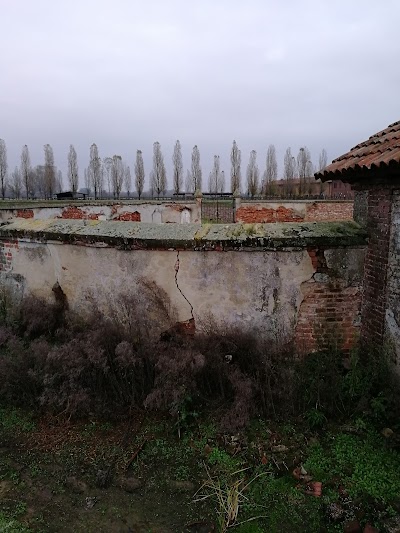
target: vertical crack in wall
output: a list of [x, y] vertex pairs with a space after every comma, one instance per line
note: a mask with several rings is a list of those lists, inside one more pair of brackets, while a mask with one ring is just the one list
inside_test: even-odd
[[179, 286], [178, 281], [178, 274], [180, 266], [179, 251], [177, 251], [177, 257], [175, 265], [175, 283], [178, 290], [189, 305], [192, 319], [194, 320], [193, 307], [191, 303], [185, 295]]

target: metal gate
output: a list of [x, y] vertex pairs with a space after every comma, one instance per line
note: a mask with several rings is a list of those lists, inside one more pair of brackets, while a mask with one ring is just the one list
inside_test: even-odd
[[213, 194], [203, 192], [201, 208], [202, 223], [235, 223], [235, 201], [233, 195], [229, 193]]

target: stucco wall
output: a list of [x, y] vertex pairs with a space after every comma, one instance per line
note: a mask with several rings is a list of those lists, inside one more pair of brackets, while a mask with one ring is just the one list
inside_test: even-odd
[[386, 329], [387, 339], [391, 345], [395, 353], [398, 372], [400, 372], [400, 190], [395, 190], [393, 193], [392, 214], [391, 212], [392, 219], [390, 231], [390, 242], [388, 264], [388, 272], [387, 276], [388, 280], [387, 291], [386, 322]]
[[5, 222], [17, 218], [34, 219], [38, 220], [55, 219], [109, 220], [124, 221], [138, 221], [152, 223], [199, 223], [201, 219], [201, 206], [196, 202], [159, 202], [131, 201], [118, 203], [90, 204], [81, 203], [54, 205], [38, 204], [22, 204], [14, 207], [0, 206], [0, 221]]
[[[61, 222], [45, 225], [31, 220], [0, 228], [0, 268], [3, 281], [9, 280], [25, 291], [46, 298], [52, 298], [52, 286], [58, 281], [71, 307], [84, 312], [88, 310], [88, 294], [102, 305], [111, 300], [118, 301], [119, 294], [139, 290], [143, 279], [155, 283], [166, 292], [177, 310], [178, 321], [191, 319], [191, 308], [180, 292], [179, 288], [192, 306], [197, 328], [212, 316], [219, 322], [254, 331], [258, 336], [290, 343], [294, 341], [299, 352], [310, 351], [330, 342], [332, 333], [343, 348], [349, 348], [358, 335], [364, 246], [360, 236], [356, 237], [357, 228], [338, 225], [324, 237], [321, 225], [317, 231], [311, 223], [294, 235], [295, 227], [278, 230], [278, 224], [260, 226], [250, 237], [246, 226], [239, 235], [234, 224], [232, 234], [228, 226], [208, 228], [188, 225], [186, 236], [173, 234], [182, 226], [165, 225], [156, 240], [144, 239], [149, 249], [131, 239], [134, 228], [143, 228], [142, 224], [125, 223], [126, 236], [110, 237], [114, 231], [112, 223], [97, 223], [87, 226], [82, 222]], [[74, 227], [81, 235], [74, 245], [67, 242]], [[150, 225], [146, 231], [149, 236], [154, 229]], [[346, 231], [350, 240], [344, 245]]]

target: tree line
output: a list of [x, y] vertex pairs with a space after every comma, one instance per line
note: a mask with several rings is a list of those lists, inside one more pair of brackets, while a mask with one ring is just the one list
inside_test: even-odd
[[[0, 181], [1, 195], [3, 199], [8, 195], [17, 198], [33, 198], [38, 197], [48, 199], [63, 190], [63, 179], [61, 171], [55, 165], [53, 150], [49, 144], [44, 145], [44, 161], [42, 165], [32, 166], [28, 146], [23, 146], [19, 164], [9, 175], [8, 170], [6, 142], [0, 138]], [[244, 193], [250, 196], [273, 196], [278, 194], [278, 168], [275, 145], [270, 144], [267, 150], [264, 169], [261, 175], [257, 160], [257, 151], [251, 150], [245, 173], [245, 183], [242, 184], [241, 150], [233, 140], [230, 156], [230, 184], [226, 183], [225, 171], [221, 169], [220, 155], [214, 155], [212, 169], [208, 177], [208, 193], [222, 193], [228, 189], [233, 193]], [[93, 194], [95, 199], [107, 196], [119, 199], [123, 189], [129, 198], [132, 191], [132, 176], [130, 167], [119, 154], [101, 158], [97, 145], [93, 142], [89, 151], [89, 165], [83, 170], [83, 187], [89, 195]], [[321, 172], [327, 165], [327, 153], [324, 148], [320, 153], [317, 167], [313, 164], [309, 149], [303, 145], [295, 158], [289, 146], [286, 150], [283, 163], [283, 186], [279, 192], [289, 196], [294, 194], [295, 189], [298, 195], [311, 194], [315, 168]], [[174, 194], [186, 193], [193, 194], [197, 191], [203, 191], [203, 176], [199, 150], [196, 144], [193, 148], [191, 155], [191, 163], [184, 180], [184, 171], [181, 144], [178, 139], [174, 147], [172, 158], [172, 186]], [[168, 184], [166, 168], [160, 143], [156, 141], [153, 145], [153, 159], [148, 178], [148, 186], [151, 196], [161, 197], [166, 193]], [[68, 188], [75, 195], [80, 189], [80, 181], [77, 152], [71, 143], [68, 154], [67, 177]], [[141, 198], [144, 191], [146, 176], [142, 151], [137, 149], [134, 167], [134, 187], [137, 197]]]

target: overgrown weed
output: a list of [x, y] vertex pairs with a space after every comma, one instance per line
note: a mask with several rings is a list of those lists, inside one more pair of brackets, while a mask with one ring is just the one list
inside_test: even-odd
[[169, 413], [175, 421], [175, 431], [180, 437], [196, 425], [199, 413], [212, 410], [221, 429], [232, 432], [242, 429], [256, 416], [277, 420], [303, 415], [312, 429], [320, 429], [329, 420], [366, 415], [380, 425], [398, 413], [398, 389], [393, 382], [389, 361], [384, 353], [354, 350], [349, 358], [344, 356], [333, 344], [331, 350], [322, 350], [300, 359], [295, 357], [294, 348], [275, 339], [269, 341], [217, 322], [212, 316], [193, 337], [183, 336], [175, 331], [176, 313], [165, 292], [153, 283], [143, 280], [139, 291], [111, 297], [102, 309], [92, 301], [90, 315], [83, 318], [69, 310], [64, 298], [59, 296], [51, 303], [29, 296], [11, 305], [8, 295], [0, 308], [4, 320], [0, 328], [0, 401], [13, 405], [47, 411], [70, 418], [96, 415], [108, 418], [123, 416], [136, 408]]

